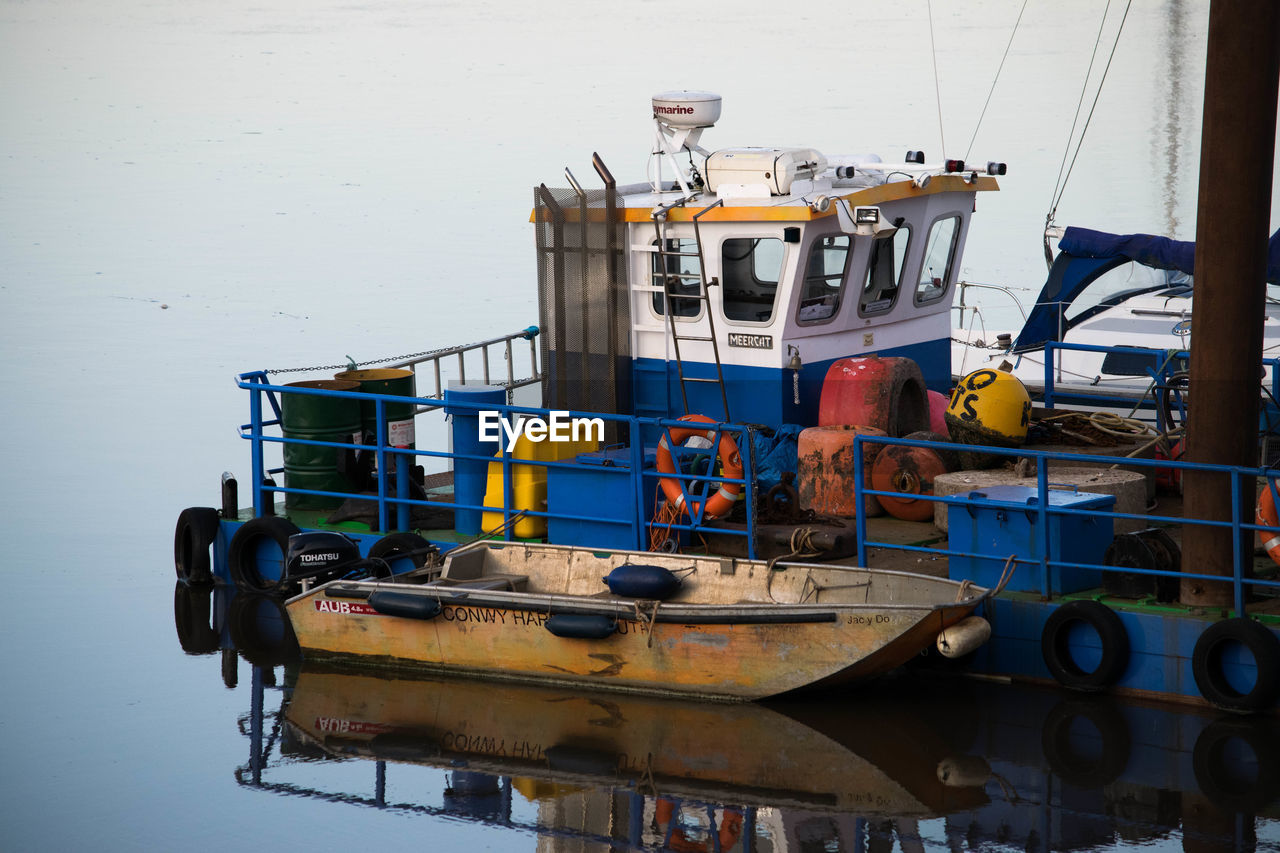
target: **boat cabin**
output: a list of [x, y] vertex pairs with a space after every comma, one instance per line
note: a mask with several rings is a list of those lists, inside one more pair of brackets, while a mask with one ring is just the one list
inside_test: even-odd
[[841, 358], [875, 354], [907, 356], [919, 362], [928, 385], [940, 390], [950, 385], [950, 306], [977, 192], [997, 189], [1001, 163], [973, 169], [956, 160], [927, 166], [920, 151], [895, 165], [873, 155], [827, 156], [811, 148], [760, 147], [705, 150], [696, 141], [719, 115], [719, 97], [705, 93], [675, 92], [654, 97], [655, 145], [647, 183], [618, 186], [598, 155], [593, 163], [605, 189], [586, 191], [567, 169], [570, 190], [537, 189], [533, 218], [537, 232], [542, 352], [548, 407], [661, 417], [700, 413], [717, 420], [770, 425], [815, 423], [822, 382], [831, 364]]

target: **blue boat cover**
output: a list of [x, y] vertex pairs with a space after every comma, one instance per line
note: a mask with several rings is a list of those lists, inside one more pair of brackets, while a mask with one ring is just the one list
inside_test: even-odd
[[[1110, 258], [1120, 256], [1157, 269], [1176, 270], [1194, 275], [1195, 242], [1191, 241], [1178, 241], [1163, 237], [1142, 234], [1116, 235], [1068, 226], [1059, 242], [1059, 250], [1081, 258]], [[1266, 279], [1269, 283], [1280, 284], [1280, 228], [1269, 239]]]
[[[1059, 253], [1050, 271], [1048, 279], [1013, 346], [1016, 353], [1042, 347], [1048, 340], [1060, 340], [1063, 310], [1090, 284], [1107, 271], [1132, 261], [1157, 269], [1182, 272], [1189, 276], [1194, 273], [1195, 243], [1142, 234], [1117, 235], [1068, 226], [1059, 242]], [[1280, 229], [1269, 240], [1266, 281], [1280, 285]], [[1085, 319], [1087, 315], [1077, 317], [1074, 322]]]

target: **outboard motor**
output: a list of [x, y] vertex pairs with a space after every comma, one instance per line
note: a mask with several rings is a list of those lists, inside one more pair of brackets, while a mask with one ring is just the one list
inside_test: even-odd
[[345, 535], [330, 531], [313, 531], [294, 534], [289, 537], [285, 563], [285, 576], [282, 580], [282, 585], [291, 585], [307, 579], [323, 582], [341, 577], [359, 569], [367, 570], [372, 562], [362, 559], [357, 544]]

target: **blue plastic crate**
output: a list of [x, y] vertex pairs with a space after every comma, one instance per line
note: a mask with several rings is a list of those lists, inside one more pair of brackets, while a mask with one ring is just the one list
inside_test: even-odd
[[[982, 586], [995, 587], [1009, 555], [1017, 555], [1020, 561], [1040, 561], [1042, 544], [1039, 527], [1037, 489], [1023, 486], [996, 486], [968, 493], [965, 504], [952, 504], [948, 512], [949, 549], [978, 556], [951, 556], [949, 563], [949, 577], [954, 580], [969, 579]], [[1114, 536], [1114, 518], [1095, 514], [1064, 515], [1049, 513], [1049, 560], [1100, 565]], [[1052, 594], [1069, 593], [1102, 586], [1102, 570], [1050, 567], [1049, 589]], [[1048, 507], [1110, 512], [1116, 497], [1051, 489], [1048, 493]], [[1041, 592], [1040, 565], [1018, 564], [1006, 589], [1012, 591]]]

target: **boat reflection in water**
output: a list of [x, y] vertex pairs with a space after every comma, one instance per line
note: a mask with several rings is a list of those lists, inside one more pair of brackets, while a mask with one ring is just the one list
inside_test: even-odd
[[[990, 846], [1027, 850], [1118, 849], [1161, 841], [1162, 849], [1280, 849], [1280, 722], [1271, 717], [1224, 717], [1173, 708], [1005, 685], [905, 677], [883, 680], [852, 695], [728, 705], [465, 680], [406, 680], [306, 668], [289, 661], [288, 627], [274, 603], [185, 591], [174, 599], [180, 639], [189, 652], [224, 650], [223, 680], [236, 681], [230, 637], [253, 646], [252, 712], [241, 725], [251, 742], [250, 761], [235, 774], [240, 783], [272, 792], [511, 827], [511, 847], [529, 846], [524, 833], [538, 833], [537, 850], [844, 851], [884, 853], [899, 845], [904, 853]], [[439, 787], [398, 781], [425, 772], [444, 780]], [[280, 711], [265, 712], [271, 690], [280, 691]], [[393, 801], [409, 789], [425, 794], [418, 802]]]

